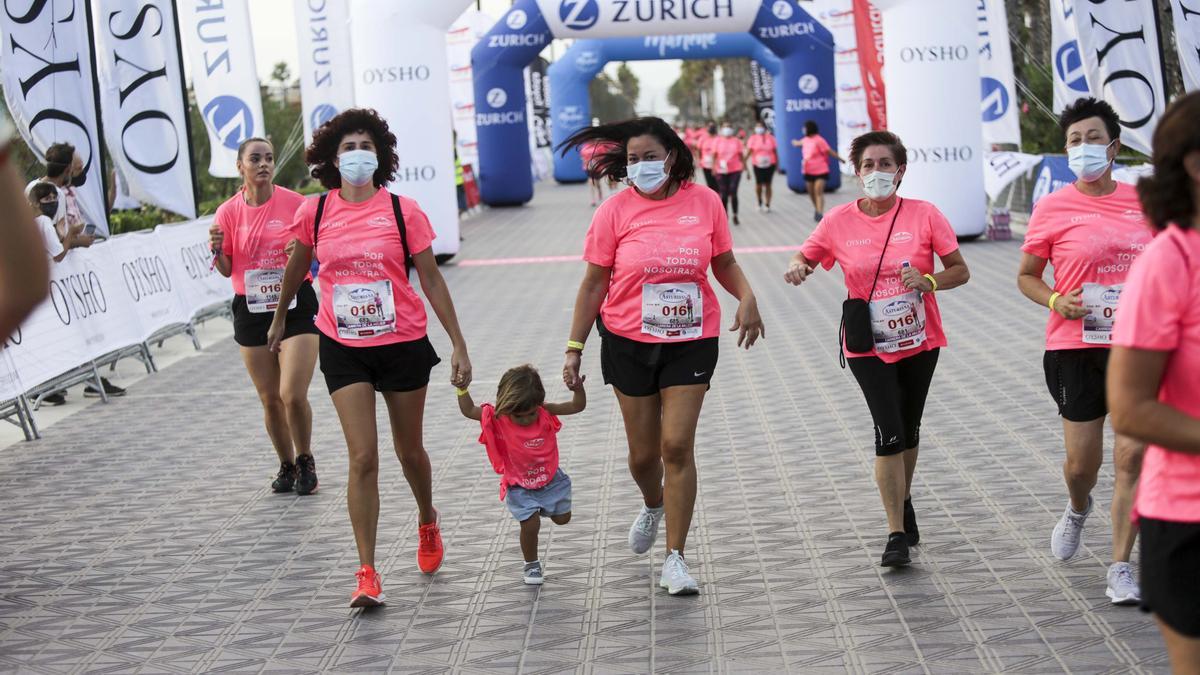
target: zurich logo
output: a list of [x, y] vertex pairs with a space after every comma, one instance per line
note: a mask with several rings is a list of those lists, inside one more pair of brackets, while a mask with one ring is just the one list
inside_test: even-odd
[[596, 0], [562, 0], [559, 10], [559, 16], [565, 27], [574, 30], [585, 30], [596, 24], [599, 19], [599, 7]]
[[1008, 112], [1010, 101], [1010, 96], [1006, 87], [997, 79], [984, 76], [981, 80], [982, 99], [981, 97], [982, 116], [983, 122], [993, 122], [1002, 118]]
[[1074, 40], [1064, 44], [1055, 55], [1055, 69], [1059, 80], [1065, 83], [1072, 90], [1083, 93], [1087, 93], [1089, 89], [1087, 84], [1078, 43]]
[[231, 150], [236, 150], [242, 141], [255, 135], [254, 122], [249, 106], [239, 98], [223, 94], [212, 99], [203, 109], [203, 118], [210, 129], [219, 139], [222, 145]]
[[526, 12], [520, 9], [515, 9], [506, 17], [506, 25], [513, 30], [519, 30], [525, 27], [527, 23], [527, 16]]
[[319, 104], [313, 110], [310, 116], [311, 129], [315, 130], [321, 127], [338, 113], [337, 109], [333, 106], [328, 104]]
[[501, 88], [494, 88], [489, 90], [486, 97], [487, 102], [492, 108], [496, 109], [504, 107], [507, 102], [507, 93]]
[[776, 18], [782, 21], [788, 21], [793, 15], [793, 9], [790, 2], [786, 0], [776, 0], [771, 8]]
[[816, 92], [819, 87], [819, 80], [815, 75], [809, 74], [805, 74], [799, 79], [798, 84], [799, 89], [803, 94], [810, 95]]

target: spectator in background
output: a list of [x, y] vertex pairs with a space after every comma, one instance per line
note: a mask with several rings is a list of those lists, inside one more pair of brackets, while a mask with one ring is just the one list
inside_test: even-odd
[[29, 182], [25, 189], [26, 198], [37, 183], [46, 182], [55, 185], [59, 191], [59, 212], [54, 219], [60, 239], [64, 238], [68, 229], [77, 224], [83, 224], [84, 220], [77, 201], [74, 188], [83, 184], [83, 162], [70, 143], [54, 143], [45, 151], [46, 175]]
[[0, 219], [0, 240], [4, 241], [0, 249], [0, 341], [5, 341], [48, 294], [48, 260], [40, 252], [43, 246], [31, 213], [21, 205], [20, 179], [9, 160], [10, 141], [13, 136], [14, 129], [6, 114], [0, 110], [0, 211], [8, 216]]

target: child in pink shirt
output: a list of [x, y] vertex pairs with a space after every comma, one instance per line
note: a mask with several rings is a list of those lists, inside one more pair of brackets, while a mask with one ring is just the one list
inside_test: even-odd
[[561, 403], [545, 403], [545, 391], [537, 370], [528, 364], [508, 370], [500, 380], [495, 404], [476, 405], [467, 390], [458, 390], [459, 407], [464, 416], [480, 422], [482, 431], [478, 441], [485, 447], [495, 472], [500, 475], [500, 498], [520, 525], [520, 542], [525, 563], [523, 572], [524, 584], [542, 585], [544, 576], [538, 554], [538, 538], [541, 516], [549, 517], [554, 524], [565, 525], [571, 518], [571, 479], [559, 466], [557, 432], [562, 428], [558, 416], [581, 413], [587, 405], [582, 379], [574, 389], [572, 401]]

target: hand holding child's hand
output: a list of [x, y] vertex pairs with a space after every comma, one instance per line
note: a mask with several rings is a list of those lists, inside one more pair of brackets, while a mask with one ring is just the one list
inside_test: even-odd
[[577, 380], [567, 383], [567, 388], [573, 392], [582, 390], [584, 388], [584, 384], [586, 380], [586, 375], [579, 375]]

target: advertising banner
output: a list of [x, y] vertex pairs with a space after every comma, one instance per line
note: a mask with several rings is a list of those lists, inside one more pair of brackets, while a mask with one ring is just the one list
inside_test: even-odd
[[1004, 0], [977, 0], [977, 9], [981, 87], [981, 109], [985, 147], [1000, 144], [1021, 146], [1020, 127], [1007, 18]]
[[1017, 152], [1005, 151], [998, 152], [984, 152], [983, 157], [985, 191], [990, 199], [996, 199], [1006, 187], [1019, 178], [1027, 173], [1042, 162], [1042, 156]]
[[1185, 92], [1200, 90], [1200, 0], [1170, 0], [1175, 31], [1175, 38], [1182, 74]]
[[180, 311], [188, 320], [197, 312], [216, 303], [229, 300], [233, 294], [231, 282], [213, 267], [208, 235], [212, 217], [180, 224], [160, 225], [153, 230], [159, 246], [159, 254], [170, 272], [170, 283], [180, 304]]
[[1089, 95], [1089, 88], [1081, 56], [1074, 19], [1075, 6], [1076, 0], [1049, 0], [1051, 23], [1051, 48], [1053, 87], [1053, 111], [1057, 114], [1080, 97]]
[[775, 119], [774, 102], [775, 96], [773, 76], [761, 65], [757, 61], [751, 60], [751, 76], [756, 108], [756, 116], [772, 134], [775, 130]]
[[653, 34], [715, 33], [746, 32], [754, 22], [764, 0], [690, 0], [678, 2], [652, 2], [624, 0], [537, 0], [537, 5], [555, 37], [567, 39], [588, 38], [631, 37]]
[[471, 63], [471, 50], [495, 23], [494, 19], [481, 12], [471, 9], [464, 13], [450, 28], [446, 36], [451, 102], [456, 148], [459, 160], [465, 166], [478, 166], [478, 145], [475, 118], [476, 109], [474, 97], [473, 70]]
[[298, 46], [302, 113], [306, 145], [312, 142], [313, 131], [340, 112], [353, 107], [355, 98], [350, 43], [350, 23], [347, 4], [339, 0], [293, 0]]
[[[157, 232], [149, 231], [122, 235], [102, 245], [107, 266], [119, 271], [120, 282], [114, 292], [133, 307], [139, 320], [140, 330], [134, 342], [148, 339], [152, 334], [170, 325], [187, 322], [192, 314], [185, 311], [176, 288], [178, 275], [187, 273], [188, 268], [183, 265], [183, 257], [176, 263], [168, 263], [169, 257]], [[216, 301], [232, 296], [231, 284]]]
[[853, 6], [857, 53], [866, 104], [872, 130], [887, 130], [886, 92], [883, 73], [884, 59], [883, 23], [881, 12], [868, 0], [853, 0]]

